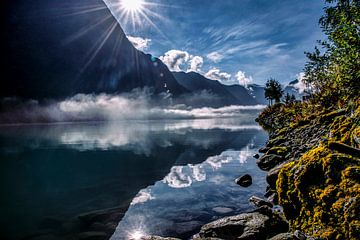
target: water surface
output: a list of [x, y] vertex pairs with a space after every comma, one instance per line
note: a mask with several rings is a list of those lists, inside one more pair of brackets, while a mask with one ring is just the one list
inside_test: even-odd
[[[252, 208], [247, 201], [251, 195], [261, 196], [265, 187], [265, 174], [257, 168], [252, 156], [268, 137], [253, 120], [254, 116], [234, 119], [220, 119], [122, 122], [104, 123], [86, 123], [47, 125], [7, 126], [0, 127], [0, 207], [2, 214], [0, 218], [2, 239], [19, 239], [37, 232], [37, 236], [47, 231], [53, 231], [49, 225], [49, 219], [61, 219], [61, 226], [55, 233], [61, 237], [67, 229], [66, 220], [90, 211], [120, 207], [124, 207], [125, 216], [117, 220], [118, 227], [112, 239], [128, 239], [135, 234], [153, 234], [183, 237], [188, 237], [203, 224], [220, 217], [246, 211]], [[241, 188], [234, 183], [234, 179], [245, 173], [252, 174], [255, 183], [249, 188]], [[73, 238], [76, 233], [71, 232], [65, 236]]]

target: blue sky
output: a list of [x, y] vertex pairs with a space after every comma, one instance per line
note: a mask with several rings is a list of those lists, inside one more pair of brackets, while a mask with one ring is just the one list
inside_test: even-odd
[[[316, 40], [324, 38], [318, 23], [319, 19], [323, 12], [324, 2], [319, 0], [198, 0], [146, 0], [142, 7], [141, 13], [137, 12], [132, 13], [138, 18], [132, 20], [130, 14], [122, 16], [124, 9], [113, 10], [125, 32], [139, 49], [160, 58], [168, 65], [171, 70], [180, 71], [197, 71], [210, 78], [220, 80], [225, 84], [252, 82], [262, 84], [271, 76], [285, 84], [295, 79], [297, 75], [301, 72], [306, 61], [304, 51], [311, 51], [316, 44]], [[104, 0], [117, 2], [122, 0]]]

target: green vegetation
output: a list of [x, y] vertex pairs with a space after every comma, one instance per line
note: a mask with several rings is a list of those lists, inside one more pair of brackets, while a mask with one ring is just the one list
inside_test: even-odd
[[360, 32], [359, 28], [360, 24], [360, 0], [325, 0], [328, 5], [325, 9], [325, 14], [319, 21], [321, 27], [328, 38], [328, 41], [319, 41], [321, 47], [323, 52], [316, 46], [314, 53], [306, 53], [309, 60], [305, 67], [305, 74], [306, 82], [313, 87], [316, 92], [321, 94], [316, 95], [322, 103], [332, 103], [340, 99], [347, 99], [359, 96], [360, 86]]
[[280, 83], [274, 79], [273, 80], [272, 78], [267, 81], [265, 89], [265, 95], [266, 99], [268, 99], [270, 103], [271, 106], [274, 99], [276, 103], [279, 103], [283, 95], [283, 91]]
[[300, 230], [312, 236], [324, 239], [358, 239], [360, 233], [360, 95], [360, 1], [342, 0], [326, 0], [325, 14], [320, 20], [320, 25], [329, 40], [320, 42], [321, 50], [316, 46], [314, 53], [307, 53], [309, 60], [305, 67], [305, 80], [312, 90], [312, 97], [307, 102], [297, 102], [285, 101], [285, 104], [278, 103], [265, 109], [258, 118], [259, 123], [266, 129], [270, 131], [269, 152], [284, 156], [289, 163], [284, 164], [279, 173], [276, 184], [278, 199], [284, 210], [285, 215], [291, 226], [292, 230]]

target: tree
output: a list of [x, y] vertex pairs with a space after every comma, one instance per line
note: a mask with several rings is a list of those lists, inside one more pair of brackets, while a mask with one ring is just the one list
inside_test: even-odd
[[296, 98], [294, 94], [292, 94], [291, 97], [290, 102], [295, 102], [296, 100]]
[[324, 96], [332, 97], [336, 96], [342, 98], [357, 96], [360, 90], [360, 32], [359, 28], [360, 24], [360, 0], [324, 0], [328, 5], [325, 9], [325, 13], [319, 21], [320, 26], [327, 37], [328, 41], [319, 41], [322, 51], [317, 46], [314, 53], [306, 53], [309, 60], [305, 67], [305, 80], [313, 86], [317, 92]]
[[272, 78], [267, 81], [265, 89], [265, 98], [269, 100], [271, 106], [274, 99], [276, 103], [279, 103], [283, 95], [283, 92], [281, 84], [277, 81], [274, 79]]
[[289, 93], [288, 92], [285, 96], [285, 100], [284, 98], [286, 104], [287, 104], [291, 102], [291, 97]]

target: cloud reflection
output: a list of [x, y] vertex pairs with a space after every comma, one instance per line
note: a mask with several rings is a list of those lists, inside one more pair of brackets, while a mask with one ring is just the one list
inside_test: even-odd
[[226, 151], [216, 156], [212, 156], [202, 163], [197, 165], [193, 165], [189, 164], [185, 166], [176, 166], [172, 167], [170, 173], [164, 178], [163, 182], [167, 184], [170, 188], [183, 188], [190, 187], [193, 183], [205, 181], [207, 178], [207, 171], [215, 171], [221, 168], [224, 164], [228, 164], [236, 161], [241, 164], [245, 164], [248, 158], [254, 154], [254, 150], [250, 149], [249, 145], [241, 151]]

